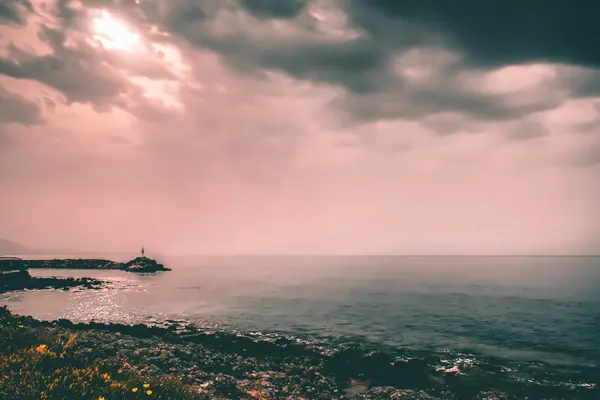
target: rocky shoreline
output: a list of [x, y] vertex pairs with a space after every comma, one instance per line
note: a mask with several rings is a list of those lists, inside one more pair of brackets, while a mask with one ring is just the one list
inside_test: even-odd
[[[71, 345], [72, 356], [85, 360], [104, 360], [116, 365], [128, 365], [128, 372], [149, 381], [158, 377], [176, 379], [185, 389], [191, 398], [206, 399], [382, 399], [386, 398], [405, 399], [453, 398], [433, 396], [444, 395], [443, 390], [435, 389], [429, 375], [432, 371], [420, 360], [407, 360], [390, 367], [398, 378], [395, 382], [412, 388], [378, 387], [368, 383], [387, 361], [376, 354], [358, 356], [356, 349], [348, 349], [329, 356], [286, 338], [256, 340], [248, 336], [214, 332], [203, 332], [190, 325], [174, 324], [163, 327], [156, 326], [92, 323], [74, 323], [67, 320], [41, 321], [12, 314], [5, 308], [0, 308], [0, 323], [3, 327], [15, 326], [18, 333], [43, 337], [80, 335]], [[7, 388], [0, 385], [0, 397]]]
[[[75, 323], [68, 320], [43, 321], [11, 314], [5, 307], [0, 309], [0, 353], [9, 354], [11, 347], [5, 348], [7, 341], [17, 348], [31, 342], [31, 338], [78, 337], [70, 346], [71, 357], [79, 363], [100, 363], [104, 365], [126, 365], [128, 376], [136, 382], [163, 382], [154, 386], [181, 391], [174, 397], [160, 397], [158, 390], [154, 390], [154, 398], [230, 399], [419, 399], [551, 399], [592, 399], [595, 394], [588, 392], [575, 393], [554, 388], [534, 387], [512, 388], [510, 397], [504, 384], [476, 371], [470, 376], [452, 371], [438, 371], [433, 366], [440, 360], [421, 358], [397, 358], [381, 352], [367, 352], [359, 346], [344, 346], [330, 352], [293, 339], [272, 335], [254, 336], [250, 334], [202, 330], [184, 322], [173, 321], [153, 326], [141, 324], [129, 325], [114, 323]], [[113, 390], [102, 387], [89, 398], [114, 398], [105, 394]], [[15, 327], [12, 337], [6, 333], [9, 326]], [[0, 399], [7, 389], [0, 383]], [[164, 382], [177, 382], [175, 389]], [[119, 390], [115, 398], [124, 398]], [[19, 339], [15, 334], [30, 338]], [[0, 376], [8, 372], [0, 369]], [[11, 383], [18, 384], [18, 377]], [[31, 398], [14, 396], [9, 398]]]

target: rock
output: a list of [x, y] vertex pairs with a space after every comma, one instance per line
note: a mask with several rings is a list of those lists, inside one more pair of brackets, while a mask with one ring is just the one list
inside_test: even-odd
[[80, 278], [76, 279], [72, 278], [42, 277], [32, 277], [25, 269], [17, 272], [3, 275], [3, 285], [0, 289], [0, 292], [5, 291], [24, 290], [47, 289], [69, 290], [70, 288], [81, 287], [88, 289], [93, 289], [100, 288], [105, 282], [91, 278]]
[[96, 270], [117, 269], [132, 272], [149, 273], [161, 271], [170, 271], [170, 269], [154, 260], [147, 257], [138, 257], [125, 263], [102, 259], [64, 259], [42, 260], [21, 260], [15, 261], [20, 269], [36, 268], [43, 269], [49, 268], [54, 269], [92, 269]]
[[0, 274], [0, 293], [5, 291], [20, 290], [30, 288], [31, 283], [33, 279], [27, 270], [20, 270], [11, 272]]
[[58, 326], [65, 328], [71, 328], [73, 327], [73, 323], [69, 320], [65, 319], [63, 319], [62, 318], [55, 321]]
[[369, 383], [367, 382], [355, 381], [351, 381], [350, 385], [351, 386], [343, 390], [347, 398], [351, 399], [355, 397], [368, 391], [369, 387]]
[[406, 360], [400, 359], [394, 361], [393, 365], [394, 373], [396, 378], [394, 383], [396, 387], [403, 388], [423, 388], [431, 386], [433, 379], [432, 374], [433, 370], [424, 359], [416, 358]]
[[147, 273], [151, 273], [161, 271], [170, 271], [170, 269], [159, 263], [155, 260], [145, 257], [138, 257], [130, 261], [121, 265], [120, 269], [130, 272]]
[[228, 396], [232, 396], [235, 398], [241, 398], [242, 394], [240, 390], [239, 390], [237, 386], [237, 381], [233, 377], [226, 375], [220, 374], [214, 379], [213, 384], [215, 388], [217, 393], [223, 394]]
[[113, 261], [101, 259], [55, 259], [51, 260], [22, 260], [21, 263], [23, 268], [29, 268], [38, 269], [42, 268], [61, 269], [119, 269], [121, 264]]
[[365, 358], [365, 354], [360, 346], [351, 345], [342, 349], [329, 358], [325, 364], [325, 368], [336, 376], [337, 376], [343, 379], [356, 376], [364, 370], [360, 364], [360, 362]]

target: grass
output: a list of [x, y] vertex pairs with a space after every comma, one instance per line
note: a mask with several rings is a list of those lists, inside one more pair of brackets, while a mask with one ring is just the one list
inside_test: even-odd
[[79, 333], [61, 333], [50, 328], [28, 326], [23, 318], [14, 316], [4, 308], [0, 308], [0, 399], [96, 399], [100, 400], [119, 399], [201, 399], [205, 397], [193, 392], [176, 377], [167, 375], [155, 376], [140, 376], [136, 371], [136, 366], [114, 357], [104, 358], [91, 358], [84, 352], [78, 350]]

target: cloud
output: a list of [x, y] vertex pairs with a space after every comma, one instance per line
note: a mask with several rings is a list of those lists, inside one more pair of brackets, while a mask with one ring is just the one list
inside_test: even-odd
[[[140, 116], [156, 116], [170, 112], [154, 100], [148, 98], [146, 86], [138, 84], [134, 79], [143, 78], [149, 81], [164, 82], [178, 80], [164, 60], [164, 54], [153, 44], [145, 39], [145, 31], [140, 31], [141, 40], [134, 52], [113, 52], [106, 49], [101, 39], [95, 36], [94, 25], [103, 13], [98, 9], [87, 10], [73, 7], [69, 1], [60, 0], [55, 8], [37, 10], [40, 16], [34, 15], [30, 16], [37, 29], [37, 50], [25, 41], [21, 46], [9, 42], [0, 58], [0, 75], [26, 81], [37, 81], [57, 91], [64, 99], [54, 99], [71, 103], [91, 104], [96, 110], [105, 112], [114, 107], [122, 108]], [[145, 26], [138, 27], [133, 22], [128, 25], [141, 29]], [[123, 20], [122, 25], [128, 24], [128, 20]], [[131, 36], [138, 34], [132, 31]], [[14, 39], [20, 39], [15, 34]]]
[[302, 10], [306, 7], [306, 0], [242, 0], [242, 3], [245, 9], [249, 12], [260, 17], [281, 18], [293, 18], [299, 15]]
[[25, 125], [25, 126], [39, 124], [43, 122], [39, 105], [29, 101], [18, 95], [5, 90], [0, 86], [0, 124], [17, 123]]
[[[244, 3], [241, 10], [229, 5], [199, 4], [182, 1], [173, 3], [165, 21], [166, 28], [197, 46], [213, 50], [222, 55], [232, 71], [280, 71], [300, 79], [339, 86], [346, 91], [334, 104], [355, 123], [407, 117], [418, 118], [436, 113], [459, 112], [487, 121], [513, 120], [536, 112], [557, 108], [573, 93], [579, 96], [592, 96], [600, 82], [595, 73], [574, 68], [567, 74], [563, 65], [592, 65], [594, 47], [571, 46], [576, 39], [584, 36], [582, 32], [566, 35], [564, 41], [556, 41], [557, 35], [554, 31], [546, 39], [547, 27], [554, 16], [567, 15], [569, 21], [575, 21], [574, 8], [564, 14], [555, 5], [549, 13], [541, 11], [542, 25], [521, 41], [516, 39], [528, 20], [534, 16], [532, 7], [525, 5], [511, 20], [511, 15], [501, 10], [499, 18], [493, 8], [469, 2], [465, 9], [429, 1], [419, 2], [361, 1], [335, 2], [337, 9], [316, 7], [326, 2], [312, 2], [285, 16], [288, 20], [277, 24], [263, 18], [277, 17], [274, 3], [267, 1]], [[491, 90], [498, 79], [503, 79], [510, 85], [511, 79], [536, 79], [540, 72], [535, 69], [543, 62], [551, 62], [560, 72], [547, 77], [547, 81], [511, 93]], [[462, 26], [467, 14], [484, 33]], [[333, 36], [324, 35], [324, 26], [336, 26], [341, 34]], [[554, 53], [541, 51], [553, 43], [557, 46]], [[596, 29], [584, 22], [578, 30]], [[507, 29], [512, 21], [517, 27], [517, 33]], [[534, 46], [539, 40], [544, 42], [542, 50]], [[300, 3], [280, 2], [282, 7]], [[560, 55], [575, 52], [572, 59]], [[257, 10], [263, 11], [258, 19], [254, 18]]]
[[[359, 38], [344, 40], [337, 38], [325, 38], [313, 31], [297, 25], [294, 21], [287, 22], [281, 27], [274, 26], [254, 17], [245, 9], [222, 7], [201, 7], [194, 3], [180, 2], [173, 5], [162, 21], [170, 32], [180, 35], [196, 46], [217, 51], [234, 71], [239, 73], [264, 69], [285, 72], [293, 76], [307, 80], [337, 83], [356, 91], [370, 90], [368, 73], [376, 69], [380, 62], [378, 51], [370, 41]], [[257, 8], [258, 4], [252, 4], [251, 9]], [[267, 5], [261, 2], [261, 7]]]
[[[573, 59], [550, 55], [546, 39], [536, 38], [538, 26], [520, 43], [498, 36], [488, 50], [479, 48], [477, 39], [461, 39], [466, 27], [456, 26], [456, 13], [445, 4], [402, 2], [327, 0], [298, 1], [188, 0], [61, 0], [43, 7], [34, 1], [35, 13], [21, 14], [26, 24], [1, 26], [0, 83], [6, 88], [1, 101], [18, 108], [0, 128], [5, 146], [0, 146], [0, 184], [9, 194], [0, 197], [0, 234], [33, 245], [123, 250], [144, 244], [167, 251], [234, 252], [590, 252], [598, 249], [597, 136], [598, 69], [573, 48]], [[101, 39], [94, 22], [106, 12], [117, 22], [118, 31], [139, 36], [119, 46], [109, 28]], [[488, 18], [479, 4], [472, 3], [471, 15]], [[539, 49], [525, 50], [536, 40], [544, 45]], [[487, 26], [480, 41], [492, 40]], [[502, 23], [509, 21], [503, 11], [497, 11]]]
[[0, 23], [6, 23], [20, 25], [26, 25], [26, 17], [23, 15], [32, 11], [32, 7], [31, 3], [27, 0], [3, 0], [0, 4]]
[[65, 36], [59, 31], [42, 26], [40, 36], [52, 45], [53, 54], [39, 55], [28, 52], [13, 45], [8, 46], [8, 55], [0, 58], [0, 73], [19, 79], [32, 79], [43, 83], [63, 93], [70, 102], [89, 102], [97, 104], [105, 103], [121, 93], [127, 91], [127, 84], [123, 77], [114, 70], [100, 63], [101, 58], [89, 49], [82, 48], [72, 49], [64, 46]]
[[[600, 36], [600, 28], [595, 18], [600, 10], [600, 4], [594, 0], [583, 0], [575, 7], [568, 3], [557, 0], [544, 1], [526, 0], [513, 4], [489, 4], [474, 0], [467, 0], [459, 3], [430, 0], [377, 0], [366, 2], [359, 0], [350, 0], [348, 10], [354, 23], [379, 38], [383, 32], [392, 33], [385, 25], [414, 24], [431, 33], [426, 36], [412, 35], [416, 43], [443, 41], [467, 56], [469, 62], [479, 66], [495, 68], [499, 66], [539, 62], [545, 62], [594, 67], [600, 67], [600, 54], [593, 38]], [[395, 41], [400, 33], [388, 40]]]
[[[515, 120], [537, 112], [557, 108], [570, 96], [593, 96], [600, 87], [600, 80], [594, 69], [580, 68], [550, 76], [546, 81], [511, 93], [494, 90], [493, 85], [504, 79], [510, 86], [514, 79], [533, 79], [540, 74], [535, 69], [540, 61], [551, 61], [564, 70], [560, 63], [568, 65], [588, 65], [584, 43], [579, 50], [565, 42], [580, 37], [595, 25], [577, 24], [576, 32], [564, 36], [563, 42], [549, 40], [556, 34], [544, 35], [554, 15], [567, 16], [566, 20], [574, 19], [581, 12], [552, 3], [542, 15], [542, 24], [526, 34], [526, 40], [515, 41], [524, 23], [537, 11], [528, 1], [513, 15], [469, 2], [457, 8], [429, 1], [417, 2], [411, 0], [401, 3], [386, 1], [363, 2], [242, 0], [234, 2], [194, 2], [182, 0], [165, 3], [143, 2], [139, 5], [129, 2], [118, 5], [114, 2], [93, 0], [84, 4], [98, 7], [103, 6], [129, 17], [136, 27], [143, 30], [155, 24], [201, 48], [213, 50], [220, 54], [233, 73], [259, 75], [264, 71], [280, 71], [302, 80], [338, 86], [344, 90], [332, 104], [351, 123], [362, 123], [384, 119], [422, 118], [430, 115], [457, 112], [466, 114], [483, 121]], [[0, 65], [8, 75], [32, 77], [40, 72], [39, 79], [65, 93], [71, 101], [99, 101], [112, 98], [131, 89], [116, 71], [94, 67], [107, 61], [106, 57], [89, 49], [63, 49], [60, 33], [46, 28], [46, 35], [63, 67], [50, 57], [26, 64], [23, 71], [16, 71], [16, 66], [4, 59]], [[68, 84], [55, 73], [49, 76], [48, 69], [68, 68], [70, 76], [99, 83], [82, 89], [75, 81]], [[69, 7], [67, 1], [60, 1], [59, 14], [67, 25], [84, 18], [82, 12]], [[137, 74], [148, 77], [153, 70], [156, 75], [166, 74], [159, 64], [153, 64], [148, 59], [138, 63]], [[560, 58], [562, 45], [583, 56], [571, 60]], [[536, 55], [552, 43], [556, 44], [555, 58]], [[482, 30], [464, 28], [463, 19], [470, 14]], [[118, 62], [120, 67], [134, 64], [135, 57]], [[543, 42], [544, 46], [527, 51], [535, 40]], [[98, 59], [84, 67], [81, 59]], [[511, 23], [517, 27], [516, 32], [504, 28]], [[334, 35], [325, 34], [335, 26], [338, 33]], [[487, 55], [497, 49], [498, 56]], [[112, 67], [116, 60], [109, 60]]]

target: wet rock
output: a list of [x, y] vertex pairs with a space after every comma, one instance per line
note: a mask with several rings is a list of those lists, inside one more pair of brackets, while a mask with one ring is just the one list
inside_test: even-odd
[[365, 354], [361, 347], [353, 345], [351, 345], [342, 349], [329, 358], [325, 363], [325, 367], [327, 371], [342, 379], [356, 376], [365, 371], [361, 364], [359, 363], [365, 359]]
[[395, 360], [392, 366], [395, 378], [393, 383], [396, 387], [403, 388], [424, 388], [432, 386], [434, 379], [432, 375], [434, 371], [424, 359], [416, 358], [405, 360], [401, 359]]

